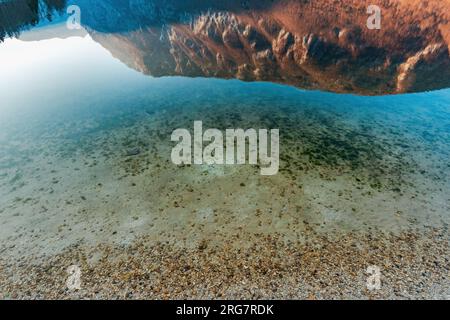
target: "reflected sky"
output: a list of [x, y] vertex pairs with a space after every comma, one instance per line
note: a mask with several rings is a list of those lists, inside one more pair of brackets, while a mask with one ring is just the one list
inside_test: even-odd
[[38, 41], [23, 41], [19, 39], [7, 39], [0, 47], [0, 75], [0, 93], [6, 103], [2, 103], [1, 107], [2, 113], [13, 110], [41, 108], [46, 105], [50, 107], [52, 101], [63, 101], [67, 98], [76, 100], [76, 97], [94, 91], [100, 94], [109, 91], [114, 88], [114, 84], [118, 85], [117, 79], [124, 83], [128, 83], [143, 76], [125, 66], [119, 61], [113, 58], [109, 52], [87, 35], [83, 37], [70, 37], [66, 39], [46, 39]]

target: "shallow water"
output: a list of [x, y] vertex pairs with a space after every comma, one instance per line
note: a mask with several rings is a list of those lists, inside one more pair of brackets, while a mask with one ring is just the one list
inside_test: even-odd
[[[82, 11], [80, 30], [68, 30], [65, 9], [72, 1], [41, 0], [37, 2], [15, 1], [0, 4], [0, 298], [234, 298], [448, 298], [450, 293], [449, 271], [450, 173], [450, 89], [414, 94], [367, 96], [300, 90], [306, 88], [374, 95], [390, 92], [420, 91], [447, 86], [448, 58], [443, 46], [430, 53], [420, 50], [442, 40], [441, 31], [430, 34], [428, 29], [407, 28], [407, 21], [420, 21], [422, 14], [411, 15], [388, 6], [382, 15], [397, 32], [376, 31], [381, 42], [375, 44], [370, 30], [353, 33], [366, 18], [363, 1], [336, 15], [337, 4], [321, 0], [311, 7], [307, 2], [287, 1], [213, 1], [188, 3], [181, 1], [104, 1], [76, 0]], [[203, 128], [280, 129], [280, 167], [277, 175], [263, 176], [259, 165], [174, 165], [171, 159], [173, 130], [183, 128], [193, 131], [194, 121], [203, 121]], [[74, 265], [81, 269], [82, 290], [68, 291], [66, 269]], [[376, 266], [382, 273], [382, 288], [372, 292], [367, 285], [368, 267]], [[444, 7], [435, 3], [435, 28], [442, 28]], [[419, 57], [414, 68], [403, 71], [402, 67], [413, 56]], [[245, 82], [228, 78], [252, 80], [263, 79], [267, 82]], [[389, 13], [395, 12], [395, 21], [389, 22]]]
[[[172, 242], [188, 246], [204, 239], [220, 242], [242, 233], [237, 244], [247, 246], [246, 237], [257, 233], [282, 234], [285, 239], [304, 240], [308, 228], [327, 235], [378, 230], [390, 232], [431, 227], [447, 228], [450, 216], [450, 90], [394, 96], [368, 97], [308, 91], [270, 83], [212, 79], [172, 77], [152, 78], [128, 68], [88, 36], [28, 41], [8, 39], [0, 47], [0, 87], [1, 103], [0, 150], [1, 240], [13, 244], [9, 253], [22, 254], [34, 249], [38, 253], [61, 250], [73, 243], [128, 242], [141, 235], [151, 235], [155, 240]], [[179, 128], [192, 128], [194, 120], [202, 120], [205, 128], [279, 128], [281, 137], [280, 173], [273, 177], [261, 177], [256, 166], [175, 166], [170, 160], [172, 130]], [[131, 157], [126, 154], [137, 147], [140, 154]]]

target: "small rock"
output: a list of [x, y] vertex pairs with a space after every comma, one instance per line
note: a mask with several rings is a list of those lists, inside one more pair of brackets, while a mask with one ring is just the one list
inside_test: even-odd
[[139, 148], [135, 148], [128, 150], [126, 155], [129, 156], [135, 156], [140, 154], [141, 152]]
[[198, 248], [200, 250], [205, 250], [207, 248], [207, 244], [208, 245], [206, 240], [202, 240], [199, 245]]

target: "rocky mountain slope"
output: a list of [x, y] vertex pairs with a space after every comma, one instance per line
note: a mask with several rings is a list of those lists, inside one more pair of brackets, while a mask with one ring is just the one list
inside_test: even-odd
[[[178, 19], [174, 13], [181, 11], [155, 6], [149, 9], [161, 21], [165, 11], [167, 20], [159, 24], [145, 24], [136, 29], [102, 32], [91, 29], [92, 37], [132, 68], [154, 76], [174, 75], [237, 78], [250, 81], [258, 80], [285, 83], [304, 88], [320, 89], [337, 92], [351, 92], [361, 94], [387, 94], [438, 89], [450, 86], [450, 21], [450, 0], [415, 1], [395, 0], [373, 1], [347, 0], [343, 1], [323, 0], [319, 1], [277, 0], [271, 1], [248, 1], [244, 4], [229, 4], [223, 8], [184, 8], [183, 15], [179, 14]], [[367, 7], [375, 2], [382, 10], [381, 30], [370, 30], [367, 26]]]

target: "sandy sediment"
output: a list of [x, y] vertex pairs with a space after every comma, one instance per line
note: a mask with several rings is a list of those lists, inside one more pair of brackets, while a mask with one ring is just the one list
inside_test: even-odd
[[[432, 229], [424, 234], [406, 233], [396, 236], [390, 235], [357, 237], [350, 234], [331, 240], [311, 234], [311, 240], [304, 244], [280, 241], [278, 236], [255, 236], [250, 247], [238, 249], [225, 243], [220, 247], [209, 245], [207, 241], [201, 241], [195, 249], [186, 249], [168, 244], [154, 243], [141, 239], [131, 245], [121, 246], [102, 245], [91, 248], [76, 245], [41, 263], [35, 264], [25, 258], [13, 263], [1, 261], [0, 283], [2, 298], [75, 299], [85, 298], [96, 299], [237, 299], [403, 299], [448, 299], [450, 294], [449, 272], [449, 247], [444, 235]], [[69, 278], [68, 267], [72, 265], [79, 266], [81, 273], [80, 290], [69, 290], [66, 284]], [[371, 289], [369, 267], [379, 267], [381, 284], [380, 289]]]

